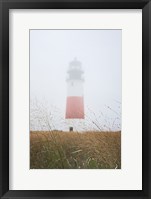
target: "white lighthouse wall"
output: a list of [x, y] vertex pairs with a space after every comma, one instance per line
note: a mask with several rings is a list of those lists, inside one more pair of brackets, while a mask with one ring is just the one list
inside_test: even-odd
[[69, 80], [67, 84], [67, 96], [83, 96], [84, 92], [83, 85], [83, 81], [79, 80]]

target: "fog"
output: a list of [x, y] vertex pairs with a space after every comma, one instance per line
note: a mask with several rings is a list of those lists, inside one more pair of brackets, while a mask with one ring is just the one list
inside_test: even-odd
[[[30, 30], [30, 126], [31, 130], [41, 130], [45, 129], [68, 130], [69, 126], [73, 126], [75, 130], [81, 131], [82, 130], [121, 130], [121, 106], [122, 84], [121, 80], [122, 58], [122, 30]], [[69, 64], [76, 57], [82, 64], [84, 83], [84, 96], [85, 118], [84, 120], [72, 119], [65, 119], [66, 102], [67, 94], [67, 83], [66, 81]]]

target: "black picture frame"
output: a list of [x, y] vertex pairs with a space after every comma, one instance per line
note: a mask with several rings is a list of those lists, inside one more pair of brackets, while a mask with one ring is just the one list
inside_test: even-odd
[[[108, 199], [115, 198], [123, 199], [130, 198], [128, 199], [136, 198], [147, 199], [151, 198], [151, 127], [151, 120], [150, 116], [151, 110], [151, 41], [151, 4], [150, 0], [0, 0], [0, 71], [0, 194], [1, 198], [34, 198], [97, 198], [104, 198]], [[9, 9], [142, 9], [142, 83], [142, 108], [143, 106], [142, 115], [142, 120], [143, 124], [142, 131], [142, 145], [143, 149], [142, 154], [142, 169], [143, 167], [142, 174], [143, 172], [142, 181], [142, 190], [96, 190], [98, 191], [90, 190], [89, 191], [83, 190], [49, 190], [45, 191], [35, 190], [9, 190]]]

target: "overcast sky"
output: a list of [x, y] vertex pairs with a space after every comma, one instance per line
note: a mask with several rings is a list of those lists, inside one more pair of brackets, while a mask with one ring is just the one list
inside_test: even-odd
[[[59, 124], [60, 116], [64, 119], [65, 113], [67, 90], [67, 84], [66, 80], [67, 76], [67, 70], [71, 61], [76, 57], [82, 63], [82, 67], [84, 71], [84, 93], [85, 113], [89, 119], [89, 117], [94, 117], [103, 126], [107, 125], [112, 126], [113, 130], [120, 129], [121, 124], [121, 120], [120, 116], [121, 112], [121, 87], [122, 89], [121, 80], [121, 71], [122, 67], [121, 62], [122, 34], [121, 30], [30, 30], [30, 90], [31, 112], [34, 105], [33, 101], [36, 100], [41, 103], [46, 103], [49, 109], [53, 112], [52, 107], [56, 107], [58, 111], [59, 116], [55, 115], [54, 128], [59, 129], [64, 129], [63, 124]], [[112, 122], [115, 125], [107, 124]]]

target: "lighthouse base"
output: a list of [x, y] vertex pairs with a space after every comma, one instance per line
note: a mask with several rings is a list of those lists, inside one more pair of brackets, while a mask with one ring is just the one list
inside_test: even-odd
[[69, 96], [68, 98], [67, 96], [66, 112], [66, 119], [84, 119], [84, 103], [83, 96]]
[[65, 119], [65, 123], [63, 124], [65, 124], [64, 129], [64, 131], [71, 132], [80, 132], [78, 133], [82, 132], [81, 133], [86, 131], [88, 130], [87, 127], [87, 121], [86, 123], [85, 119]]

